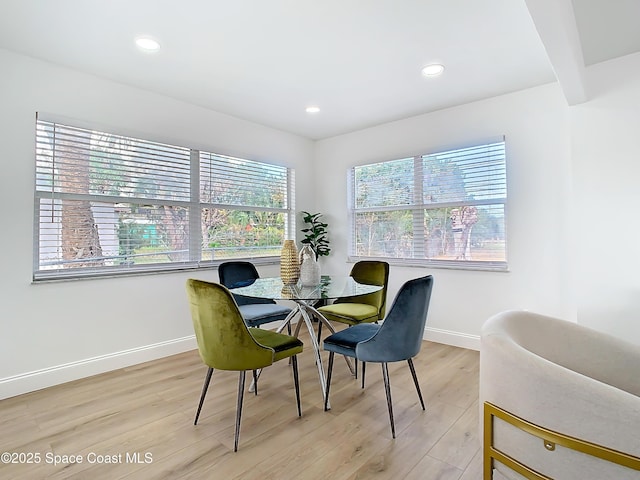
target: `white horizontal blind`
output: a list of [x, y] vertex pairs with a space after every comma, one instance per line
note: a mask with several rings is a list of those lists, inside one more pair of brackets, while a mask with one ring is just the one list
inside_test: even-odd
[[355, 167], [350, 171], [352, 196], [350, 213], [352, 230], [350, 253], [355, 258], [384, 258], [398, 263], [419, 264], [455, 268], [507, 269], [505, 215], [507, 195], [505, 143], [500, 141], [466, 148], [450, 150], [403, 159]]
[[414, 204], [414, 186], [411, 180], [413, 176], [414, 158], [407, 158], [387, 162], [383, 162], [354, 168], [355, 182], [355, 202], [356, 208], [409, 205]]
[[[227, 256], [254, 256], [257, 252], [234, 239], [222, 255], [216, 256], [210, 241], [211, 207], [202, 208], [206, 187], [201, 181], [198, 193], [198, 180], [206, 177], [209, 187], [206, 203], [211, 204], [213, 186], [225, 186], [217, 192], [227, 192], [230, 196], [216, 199], [228, 202], [225, 215], [216, 217], [214, 224], [219, 236], [233, 239], [235, 230], [246, 232], [246, 215], [237, 211], [255, 207], [256, 200], [265, 189], [256, 181], [257, 176], [278, 192], [279, 203], [269, 205], [265, 201], [260, 207], [278, 211], [280, 218], [273, 221], [273, 230], [281, 233], [280, 240], [274, 239], [272, 243], [281, 245], [286, 221], [291, 215], [285, 204], [290, 193], [287, 189], [287, 169], [241, 159], [205, 154], [188, 148], [37, 120], [36, 129], [35, 239], [34, 280], [82, 277], [138, 271], [153, 271], [178, 268], [195, 268], [202, 263]], [[274, 256], [278, 254], [271, 249], [256, 256]], [[265, 175], [272, 170], [278, 174]]]
[[290, 220], [294, 217], [291, 203], [293, 183], [289, 181], [291, 173], [286, 167], [206, 152], [200, 152], [200, 191], [199, 198], [203, 220], [203, 232], [202, 259], [224, 258], [234, 258], [240, 255], [250, 258], [279, 255], [285, 236], [288, 232]]
[[470, 202], [476, 204], [483, 200], [506, 200], [506, 179], [505, 146], [504, 142], [495, 143], [448, 151], [422, 156], [424, 174], [423, 179], [424, 203], [429, 204], [459, 202]]
[[273, 211], [285, 209], [287, 200], [287, 168], [244, 159], [201, 152], [200, 170], [201, 202], [224, 205], [263, 207]]

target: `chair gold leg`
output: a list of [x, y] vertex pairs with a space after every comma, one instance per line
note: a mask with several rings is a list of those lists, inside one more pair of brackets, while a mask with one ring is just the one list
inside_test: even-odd
[[383, 380], [384, 380], [385, 389], [387, 400], [392, 436], [395, 440], [395, 427], [393, 414], [391, 394], [389, 376], [387, 363], [382, 363]]
[[213, 371], [213, 368], [209, 367], [206, 375], [199, 403], [194, 421], [194, 425], [196, 425], [203, 405], [204, 401], [209, 385]]
[[234, 452], [236, 452], [238, 448], [239, 435], [242, 409], [244, 391], [245, 381], [245, 375], [246, 371], [240, 371], [239, 375], [238, 396], [237, 405], [236, 420], [235, 431], [234, 448]]
[[419, 385], [413, 362], [411, 358], [407, 359], [412, 375], [413, 379], [419, 398], [421, 405], [423, 410], [425, 410], [425, 406]]

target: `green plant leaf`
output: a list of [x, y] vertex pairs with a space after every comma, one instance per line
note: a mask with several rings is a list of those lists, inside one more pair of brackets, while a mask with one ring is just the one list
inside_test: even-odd
[[328, 224], [319, 220], [323, 214], [319, 213], [310, 213], [302, 210], [303, 216], [303, 221], [310, 226], [307, 228], [301, 229], [301, 232], [305, 234], [305, 238], [300, 242], [310, 246], [316, 255], [316, 259], [320, 256], [328, 256], [331, 250], [328, 246], [329, 242], [327, 238], [327, 230]]

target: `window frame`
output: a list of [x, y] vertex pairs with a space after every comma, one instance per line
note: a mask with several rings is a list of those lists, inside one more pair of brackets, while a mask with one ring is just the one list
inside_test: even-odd
[[[432, 152], [406, 156], [391, 160], [386, 160], [353, 166], [348, 170], [347, 183], [349, 245], [348, 246], [348, 261], [353, 262], [364, 260], [376, 260], [385, 261], [393, 265], [413, 267], [425, 267], [443, 269], [509, 272], [507, 227], [508, 221], [508, 197], [507, 193], [508, 169], [506, 142], [504, 135], [458, 147], [434, 149]], [[490, 261], [423, 258], [416, 258], [416, 252], [423, 254], [427, 236], [424, 221], [425, 211], [466, 206], [487, 206], [501, 205], [503, 214], [504, 260]], [[427, 203], [423, 201], [423, 190], [424, 180], [423, 161], [425, 157], [440, 155], [455, 151], [489, 146], [502, 143], [504, 155], [504, 196], [500, 198]], [[357, 235], [357, 226], [356, 215], [363, 213], [377, 213], [404, 211], [413, 211], [413, 246], [414, 255], [410, 257], [394, 257], [379, 255], [358, 255], [356, 251]], [[376, 165], [413, 159], [413, 191], [410, 203], [397, 205], [361, 207], [356, 207], [356, 169]]]
[[[276, 264], [279, 260], [279, 253], [259, 256], [246, 255], [203, 260], [203, 253], [206, 249], [202, 242], [202, 209], [207, 208], [216, 208], [244, 212], [268, 212], [284, 214], [284, 238], [288, 238], [296, 229], [295, 202], [295, 172], [293, 168], [254, 159], [235, 157], [203, 149], [174, 144], [170, 146], [187, 150], [189, 154], [189, 187], [188, 200], [112, 195], [99, 195], [92, 193], [75, 193], [56, 191], [56, 187], [52, 186], [50, 191], [39, 189], [38, 170], [39, 166], [38, 151], [39, 144], [38, 131], [40, 123], [106, 134], [151, 144], [160, 144], [164, 142], [114, 132], [107, 129], [78, 124], [74, 121], [43, 118], [36, 114], [35, 130], [36, 136], [34, 159], [34, 167], [36, 171], [34, 183], [33, 238], [33, 260], [32, 283], [165, 273], [189, 270], [210, 269], [227, 260], [249, 260], [256, 264]], [[41, 220], [42, 210], [41, 203], [43, 199], [51, 201], [51, 213], [56, 209], [55, 202], [60, 202], [65, 199], [104, 203], [112, 205], [122, 204], [183, 207], [188, 211], [188, 260], [131, 265], [113, 265], [90, 267], [45, 269], [41, 268]], [[206, 202], [202, 202], [200, 180], [201, 154], [224, 158], [276, 168], [284, 175], [286, 174], [283, 207], [275, 207]], [[122, 258], [118, 251], [118, 255], [104, 258]]]

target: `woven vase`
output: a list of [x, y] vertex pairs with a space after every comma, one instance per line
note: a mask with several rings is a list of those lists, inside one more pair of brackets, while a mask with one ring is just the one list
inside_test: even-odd
[[294, 240], [285, 240], [284, 244], [281, 251], [280, 276], [284, 284], [294, 284], [298, 281], [299, 275], [299, 269], [298, 252]]

